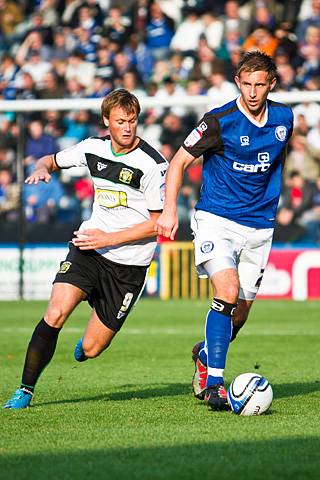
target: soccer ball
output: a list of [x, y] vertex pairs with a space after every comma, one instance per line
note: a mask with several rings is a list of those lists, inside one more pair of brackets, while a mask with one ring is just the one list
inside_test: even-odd
[[236, 377], [232, 382], [227, 393], [228, 401], [233, 412], [239, 415], [246, 416], [259, 415], [265, 412], [271, 405], [273, 398], [273, 390], [267, 379], [260, 375], [255, 373], [245, 373]]

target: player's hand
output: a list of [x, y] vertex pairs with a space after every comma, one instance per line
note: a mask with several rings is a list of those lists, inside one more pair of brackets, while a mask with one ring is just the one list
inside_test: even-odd
[[81, 250], [92, 250], [104, 248], [113, 245], [112, 238], [112, 234], [103, 231], [99, 229], [87, 229], [83, 230], [74, 232], [75, 237], [72, 239], [72, 243]]
[[46, 168], [40, 168], [38, 169], [37, 169], [30, 175], [25, 179], [25, 183], [28, 184], [37, 184], [42, 181], [46, 183], [48, 183], [51, 179], [51, 175]]
[[163, 211], [163, 212], [160, 216], [156, 222], [155, 227], [156, 232], [157, 231], [158, 235], [162, 235], [173, 240], [174, 240], [177, 229], [179, 224], [177, 215], [171, 212], [167, 211]]

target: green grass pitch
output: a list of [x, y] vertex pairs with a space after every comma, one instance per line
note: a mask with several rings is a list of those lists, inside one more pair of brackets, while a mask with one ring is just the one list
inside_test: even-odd
[[[210, 301], [164, 301], [143, 298], [110, 348], [97, 359], [80, 364], [73, 360], [73, 348], [84, 329], [89, 312], [87, 305], [83, 304], [73, 313], [60, 335], [55, 357], [40, 379], [31, 408], [19, 411], [0, 410], [0, 478], [4, 480], [68, 480], [131, 479], [136, 480], [241, 479], [320, 479], [320, 364], [319, 360], [320, 302], [256, 301], [246, 326], [230, 348], [226, 371], [227, 384], [240, 373], [255, 371], [266, 376], [273, 386], [274, 400], [269, 413], [258, 417], [239, 417], [229, 412], [212, 412], [192, 396], [190, 383], [193, 373], [191, 350], [194, 342], [202, 338], [205, 314]], [[19, 384], [26, 346], [35, 325], [43, 315], [46, 302], [0, 302], [0, 400], [3, 405]]]

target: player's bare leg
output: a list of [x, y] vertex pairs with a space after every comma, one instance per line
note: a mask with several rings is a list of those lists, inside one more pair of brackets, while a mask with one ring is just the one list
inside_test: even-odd
[[26, 355], [20, 388], [14, 394], [5, 405], [4, 408], [20, 409], [29, 406], [33, 393], [37, 381], [45, 367], [49, 364], [54, 354], [59, 333], [64, 323], [78, 303], [86, 298], [86, 294], [80, 289], [70, 284], [61, 283], [57, 283], [53, 285], [50, 299], [46, 313], [36, 327], [29, 343]]
[[81, 362], [86, 360], [89, 358], [94, 358], [101, 354], [110, 344], [113, 338], [117, 333], [106, 326], [102, 323], [97, 314], [93, 308], [92, 313], [89, 321], [83, 338], [79, 340], [76, 346], [74, 354], [76, 360]]
[[232, 321], [233, 325], [231, 340], [232, 341], [236, 338], [237, 334], [241, 328], [242, 328], [246, 321], [248, 317], [251, 308], [254, 301], [252, 300], [239, 299], [238, 302], [237, 306], [234, 313], [232, 317]]

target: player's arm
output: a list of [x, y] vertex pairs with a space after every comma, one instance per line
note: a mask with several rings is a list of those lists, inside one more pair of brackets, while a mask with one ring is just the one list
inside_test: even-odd
[[161, 213], [160, 210], [156, 212], [149, 212], [150, 216], [150, 219], [127, 229], [121, 231], [109, 233], [103, 231], [99, 229], [87, 229], [74, 232], [75, 236], [72, 240], [73, 244], [81, 250], [86, 250], [99, 249], [107, 247], [111, 247], [132, 242], [151, 237], [156, 237], [157, 233], [155, 227], [156, 222]]
[[177, 205], [177, 198], [183, 181], [184, 171], [193, 161], [195, 157], [188, 152], [182, 147], [181, 147], [174, 156], [170, 163], [166, 176], [166, 186], [164, 208], [156, 223], [156, 230], [158, 234], [173, 239], [178, 228]]
[[54, 155], [47, 155], [42, 157], [36, 162], [35, 169], [25, 180], [25, 183], [30, 184], [37, 184], [41, 181], [48, 183], [50, 181], [52, 172], [59, 169], [55, 161]]

